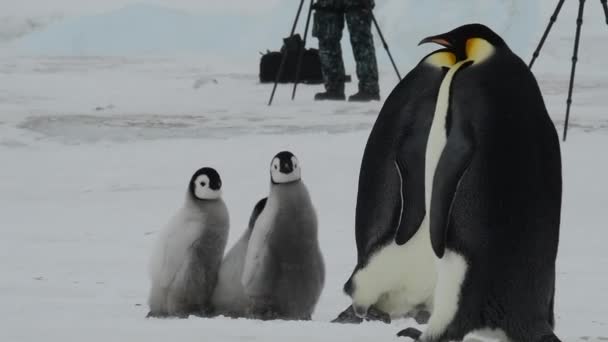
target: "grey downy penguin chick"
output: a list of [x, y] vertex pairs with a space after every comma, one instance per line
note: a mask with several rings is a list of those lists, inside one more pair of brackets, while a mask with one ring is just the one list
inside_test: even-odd
[[251, 306], [251, 302], [245, 292], [241, 280], [248, 246], [252, 231], [257, 218], [264, 207], [267, 199], [265, 197], [256, 204], [250, 217], [248, 227], [240, 238], [227, 254], [222, 262], [219, 272], [217, 285], [212, 297], [212, 304], [217, 315], [223, 315], [231, 317], [247, 317]]
[[248, 245], [241, 279], [244, 290], [250, 301], [249, 315], [254, 318], [268, 319], [310, 320], [323, 288], [325, 276], [324, 262], [319, 246], [318, 237], [317, 217], [307, 189], [301, 179], [301, 170], [297, 159], [292, 153], [285, 151], [277, 154], [273, 159], [270, 166], [271, 183], [269, 196], [254, 225]]
[[191, 178], [185, 203], [164, 228], [161, 232], [151, 257], [149, 273], [151, 282], [151, 288], [148, 302], [150, 309], [148, 317], [186, 317], [191, 314], [207, 315], [211, 312], [210, 299], [217, 281], [217, 275], [226, 244], [229, 230], [229, 217], [227, 208], [221, 197], [222, 184], [219, 174], [213, 168], [200, 168]]

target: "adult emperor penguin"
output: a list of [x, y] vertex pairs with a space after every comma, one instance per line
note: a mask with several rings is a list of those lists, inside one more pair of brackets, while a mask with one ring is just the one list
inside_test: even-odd
[[217, 282], [217, 275], [227, 241], [229, 226], [229, 215], [225, 204], [221, 197], [222, 182], [218, 172], [212, 168], [204, 167], [195, 172], [190, 181], [185, 203], [182, 207], [161, 232], [153, 253], [150, 264], [151, 289], [148, 302], [150, 308], [149, 317], [164, 317], [169, 316], [186, 317], [190, 314], [207, 315], [211, 312], [210, 299]]
[[241, 281], [249, 242], [256, 220], [266, 204], [267, 198], [264, 198], [256, 204], [250, 217], [248, 227], [240, 238], [227, 254], [222, 262], [219, 272], [217, 285], [212, 297], [212, 302], [215, 314], [233, 317], [246, 317], [250, 316], [251, 302], [246, 294]]
[[548, 114], [536, 80], [524, 62], [512, 52], [500, 37], [486, 26], [471, 23], [450, 32], [424, 39], [421, 43], [435, 42], [454, 52], [458, 60], [442, 81], [426, 149], [425, 166], [425, 205], [430, 208], [430, 230], [432, 247], [438, 259], [438, 279], [434, 296], [434, 307], [429, 323], [424, 333], [409, 328], [399, 333], [425, 342], [461, 340], [469, 333], [491, 332], [502, 341], [524, 342], [559, 341], [553, 332], [554, 322], [555, 262], [558, 247], [562, 186], [560, 146], [555, 128]]
[[447, 71], [455, 62], [455, 55], [447, 50], [440, 50], [427, 55], [395, 88], [384, 103], [368, 139], [360, 168], [355, 226], [358, 257], [354, 271], [344, 287], [345, 292], [352, 298], [352, 305], [339, 315], [333, 322], [350, 323], [360, 322], [362, 317], [390, 322], [390, 317], [399, 317], [417, 310], [422, 307], [429, 311], [432, 305], [432, 297], [436, 279], [435, 260], [431, 247], [424, 198], [424, 159], [426, 145], [440, 84]]
[[271, 186], [269, 195], [255, 221], [248, 244], [241, 281], [245, 292], [250, 302], [250, 315], [255, 318], [269, 319], [310, 320], [324, 285], [325, 271], [324, 262], [319, 246], [317, 230], [317, 218], [307, 189], [301, 179], [301, 169], [298, 161], [292, 153], [284, 151], [277, 154], [272, 160], [270, 167]]

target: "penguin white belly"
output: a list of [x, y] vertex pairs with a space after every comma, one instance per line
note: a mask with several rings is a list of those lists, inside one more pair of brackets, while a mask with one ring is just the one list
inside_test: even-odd
[[427, 338], [436, 337], [444, 332], [448, 325], [452, 320], [457, 312], [462, 283], [464, 281], [468, 267], [467, 263], [463, 256], [450, 250], [446, 250], [443, 258], [437, 261], [438, 278], [434, 294], [434, 306], [432, 312], [426, 331], [424, 332], [422, 340], [426, 340]]
[[477, 330], [467, 334], [463, 339], [463, 342], [514, 342], [508, 338], [504, 331], [500, 329], [480, 329], [482, 330]]
[[406, 244], [399, 246], [394, 241], [377, 252], [371, 257], [366, 267], [358, 271], [354, 277], [355, 292], [353, 298], [353, 303], [365, 305], [378, 304], [378, 308], [394, 316], [399, 316], [409, 312], [416, 306], [420, 304], [430, 304], [436, 280], [435, 263], [434, 255], [430, 243], [429, 227], [425, 218], [419, 230]]
[[450, 69], [444, 78], [441, 84], [438, 95], [433, 119], [427, 142], [427, 146], [425, 156], [425, 205], [428, 217], [430, 211], [432, 191], [434, 175], [442, 153], [447, 143], [446, 122], [449, 108], [451, 83], [456, 72], [464, 62], [459, 62]]
[[149, 267], [149, 272], [151, 280], [161, 288], [168, 288], [172, 286], [178, 286], [184, 279], [187, 272], [187, 266], [190, 260], [189, 248], [202, 233], [202, 229], [205, 219], [200, 213], [193, 214], [184, 208], [175, 216], [171, 220], [168, 225], [164, 228], [158, 241], [154, 249]]
[[[458, 308], [461, 286], [464, 280], [468, 266], [466, 260], [460, 255], [446, 248], [443, 258], [437, 260], [437, 270], [438, 274], [437, 283], [434, 294], [434, 303], [431, 316], [426, 330], [423, 335], [422, 340], [442, 334], [454, 317]], [[462, 61], [451, 67], [442, 82], [440, 87], [435, 111], [428, 139], [425, 161], [425, 202], [427, 210], [426, 220], [430, 214], [433, 181], [438, 163], [442, 153], [447, 143], [446, 122], [449, 108], [451, 83], [455, 74], [466, 61]]]

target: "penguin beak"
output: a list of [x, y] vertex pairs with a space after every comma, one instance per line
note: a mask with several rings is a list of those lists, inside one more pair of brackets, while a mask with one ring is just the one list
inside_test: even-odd
[[287, 174], [292, 172], [293, 170], [293, 165], [291, 163], [287, 162], [285, 163], [284, 163], [281, 169], [282, 172]]
[[451, 48], [453, 46], [447, 39], [443, 38], [440, 36], [432, 36], [430, 37], [424, 38], [424, 39], [420, 41], [418, 45], [420, 45], [428, 43], [435, 43], [443, 46], [447, 48]]

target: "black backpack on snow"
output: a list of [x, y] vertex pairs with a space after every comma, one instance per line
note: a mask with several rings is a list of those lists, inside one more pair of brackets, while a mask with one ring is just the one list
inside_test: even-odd
[[[287, 54], [283, 71], [279, 81], [282, 83], [295, 82], [298, 57], [300, 49], [305, 47], [299, 34], [295, 35], [284, 39], [284, 44], [280, 52], [274, 51], [269, 51], [262, 55], [260, 62], [260, 69], [259, 78], [261, 83], [275, 82], [276, 76], [279, 70], [282, 58], [282, 54], [285, 50]], [[300, 71], [299, 82], [309, 84], [319, 84], [323, 83], [323, 78], [321, 70], [321, 65], [318, 50], [312, 48], [310, 49], [305, 49], [302, 58], [302, 62]]]

